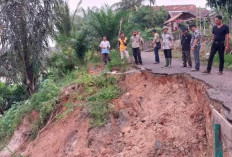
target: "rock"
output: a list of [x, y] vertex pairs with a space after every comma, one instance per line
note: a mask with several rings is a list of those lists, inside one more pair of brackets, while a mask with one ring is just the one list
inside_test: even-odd
[[128, 146], [126, 150], [132, 150], [132, 146]]
[[192, 139], [191, 143], [193, 144], [197, 144], [198, 142], [199, 141], [195, 138], [193, 139]]
[[159, 149], [156, 154], [157, 155], [162, 155], [163, 154], [163, 150], [161, 149]]
[[204, 130], [200, 130], [198, 133], [199, 137], [204, 137], [206, 134]]
[[117, 71], [113, 71], [110, 73], [115, 74], [117, 73]]
[[126, 133], [130, 133], [131, 129], [131, 127], [127, 126], [129, 127], [125, 127], [120, 131], [125, 134]]
[[146, 122], [146, 120], [142, 119], [144, 120], [141, 120], [142, 123]]

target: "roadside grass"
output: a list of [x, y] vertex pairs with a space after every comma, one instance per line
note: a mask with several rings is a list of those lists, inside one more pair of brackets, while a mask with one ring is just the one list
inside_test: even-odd
[[[230, 54], [225, 54], [225, 62], [224, 66], [226, 70], [227, 69], [232, 70], [232, 55]], [[182, 54], [181, 50], [174, 50], [172, 54], [174, 58], [182, 59]], [[218, 67], [220, 62], [218, 54], [216, 54], [214, 59], [213, 66]], [[208, 61], [206, 60], [204, 56], [200, 55], [200, 59], [202, 63], [207, 65]], [[160, 51], [161, 56], [163, 55], [162, 51]], [[193, 58], [194, 60], [193, 55], [191, 52], [192, 58], [192, 60]]]
[[[226, 69], [228, 69], [232, 70], [232, 55], [230, 54], [225, 54], [225, 61], [224, 65]], [[214, 65], [218, 67], [220, 62], [219, 57], [219, 56], [217, 53], [214, 59]]]
[[115, 50], [111, 50], [110, 52], [111, 62], [107, 64], [107, 67], [109, 71], [111, 71], [115, 69], [119, 70], [120, 72], [124, 72], [128, 70], [130, 67], [129, 63], [126, 59], [122, 60], [121, 61], [120, 53], [119, 53]]

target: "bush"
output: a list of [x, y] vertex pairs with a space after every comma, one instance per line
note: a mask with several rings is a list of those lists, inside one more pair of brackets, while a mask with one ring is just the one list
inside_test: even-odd
[[28, 97], [26, 90], [26, 87], [22, 85], [11, 85], [5, 84], [1, 82], [0, 83], [0, 111], [2, 111], [2, 112], [7, 110], [14, 104], [16, 104], [27, 99]]
[[[56, 108], [55, 104], [56, 104], [58, 100], [58, 96], [60, 92], [60, 88], [56, 85], [56, 83], [51, 80], [48, 80], [44, 81], [38, 92], [39, 93], [34, 94], [28, 101], [24, 102], [20, 105], [13, 105], [0, 119], [0, 141], [3, 142], [8, 140], [14, 132], [15, 129], [19, 126], [22, 121], [23, 118], [28, 115], [33, 111], [31, 110], [36, 110], [39, 114], [39, 118], [35, 125], [35, 128], [41, 128], [46, 122], [50, 116], [51, 112]], [[36, 135], [35, 131], [32, 134]]]
[[77, 57], [75, 53], [75, 50], [70, 47], [68, 47], [66, 51], [59, 52], [55, 53], [52, 54], [49, 65], [50, 65], [51, 69], [51, 72], [54, 76], [61, 77], [65, 76], [67, 73], [75, 69], [75, 68], [78, 64], [79, 63], [79, 59]]
[[118, 69], [122, 72], [124, 72], [129, 69], [129, 64], [127, 60], [126, 59], [122, 60], [121, 59], [120, 54], [115, 50], [111, 50], [110, 53], [111, 63], [110, 61], [107, 65], [108, 70], [112, 71], [114, 67], [115, 68], [120, 68]]

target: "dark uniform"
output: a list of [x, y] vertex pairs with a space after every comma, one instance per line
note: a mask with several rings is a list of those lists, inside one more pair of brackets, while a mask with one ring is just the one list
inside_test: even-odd
[[228, 26], [224, 24], [221, 28], [219, 28], [216, 26], [213, 27], [213, 31], [212, 32], [214, 35], [214, 42], [212, 44], [211, 51], [208, 63], [207, 71], [210, 72], [211, 70], [214, 57], [218, 50], [218, 52], [220, 61], [219, 70], [221, 72], [223, 72], [224, 64], [224, 59], [225, 43], [225, 38], [226, 34], [229, 34], [229, 28]]
[[190, 68], [191, 66], [192, 68], [191, 52], [190, 54], [191, 45], [190, 47], [191, 43], [191, 39], [192, 37], [190, 33], [187, 33], [185, 36], [183, 33], [181, 40], [182, 50], [182, 54], [183, 66], [186, 67], [187, 67], [187, 62]]

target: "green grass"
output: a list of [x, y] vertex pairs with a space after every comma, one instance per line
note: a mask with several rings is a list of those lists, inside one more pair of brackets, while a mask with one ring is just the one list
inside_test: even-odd
[[[226, 69], [228, 69], [232, 70], [232, 55], [230, 54], [225, 54], [225, 58], [224, 56], [225, 60], [225, 61], [224, 65]], [[218, 54], [217, 54], [214, 59], [214, 64], [215, 66], [219, 66], [220, 61], [219, 58]]]
[[107, 66], [108, 70], [112, 71], [114, 67], [115, 68], [116, 68], [120, 70], [120, 72], [124, 72], [128, 70], [130, 66], [129, 65], [128, 61], [126, 59], [122, 60], [121, 61], [120, 53], [119, 53], [115, 50], [111, 50], [110, 52], [111, 62], [107, 64]]
[[[225, 69], [229, 69], [232, 70], [232, 55], [230, 54], [225, 54], [225, 63], [224, 65]], [[174, 58], [182, 59], [182, 52], [177, 50], [174, 50], [172, 54]], [[220, 62], [218, 54], [218, 52], [215, 56], [213, 64], [215, 67], [218, 67]], [[207, 61], [205, 61], [204, 57], [201, 56], [200, 58], [203, 63], [206, 64], [207, 64]], [[192, 56], [192, 61], [194, 61], [193, 58], [194, 60], [193, 55], [193, 53]], [[161, 52], [162, 54], [162, 51]]]
[[[88, 107], [91, 117], [91, 126], [94, 127], [101, 126], [105, 124], [107, 120], [108, 115], [112, 110], [113, 108], [111, 104], [112, 99], [119, 97], [123, 91], [118, 87], [118, 78], [103, 73], [98, 76], [93, 76], [89, 74], [86, 65], [73, 71], [68, 72], [64, 77], [57, 79], [58, 77], [51, 75], [40, 85], [38, 92], [33, 95], [26, 101], [18, 105], [13, 105], [12, 108], [5, 112], [5, 113], [0, 119], [0, 147], [4, 146], [9, 140], [24, 118], [26, 117], [30, 118], [30, 113], [34, 110], [39, 114], [38, 119], [33, 125], [32, 128], [31, 139], [35, 139], [40, 129], [42, 129], [47, 123], [50, 118], [51, 114], [58, 109], [57, 105], [59, 101], [59, 96], [61, 92], [62, 88], [72, 84], [79, 84], [83, 86], [84, 90], [82, 93], [75, 93], [74, 97], [80, 100], [82, 106]], [[114, 50], [111, 54], [112, 62], [107, 66], [109, 69], [115, 67], [120, 67], [120, 70], [125, 70], [129, 68], [129, 64], [122, 62], [119, 55]], [[68, 109], [58, 115], [56, 115], [57, 121], [64, 118], [69, 114], [74, 111], [75, 107], [70, 100], [70, 103], [64, 104]], [[92, 63], [99, 64], [99, 56], [92, 56]]]
[[117, 86], [118, 78], [112, 76], [108, 76], [105, 74], [103, 74], [99, 76], [92, 76], [86, 73], [82, 73], [82, 77], [77, 80], [77, 82], [82, 83], [85, 85], [86, 90], [84, 94], [87, 95], [85, 101], [90, 112], [91, 118], [91, 126], [94, 127], [98, 127], [104, 125], [106, 122], [108, 114], [112, 111], [112, 108], [110, 104], [111, 100], [112, 100], [120, 96], [122, 92], [122, 90]]

